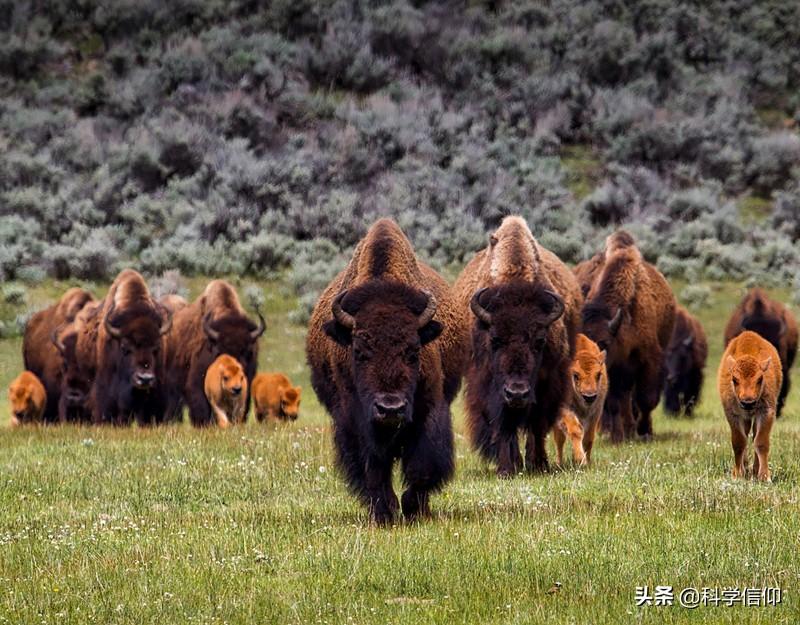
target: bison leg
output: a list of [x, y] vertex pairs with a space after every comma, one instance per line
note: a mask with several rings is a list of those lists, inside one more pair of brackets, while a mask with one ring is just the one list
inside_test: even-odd
[[559, 466], [563, 466], [563, 448], [566, 440], [566, 436], [559, 422], [553, 430], [553, 437], [556, 448], [556, 461]]
[[365, 474], [365, 486], [371, 520], [378, 525], [386, 525], [391, 523], [394, 519], [399, 503], [392, 486], [392, 459], [373, 457], [367, 460]]
[[753, 466], [753, 473], [760, 480], [770, 482], [771, 478], [768, 463], [768, 458], [770, 447], [770, 434], [773, 422], [773, 416], [768, 416], [767, 418], [758, 421], [755, 425], [755, 435], [754, 439], [755, 447], [755, 452]]
[[201, 385], [195, 388], [192, 384], [189, 386], [185, 395], [187, 399], [191, 424], [195, 426], [206, 426], [212, 423], [211, 407], [205, 395], [201, 379]]
[[510, 477], [518, 473], [521, 469], [523, 464], [519, 444], [517, 429], [515, 427], [510, 431], [506, 428], [502, 428], [498, 434], [497, 439], [497, 450], [498, 454], [497, 463], [497, 476], [503, 478]]
[[585, 456], [585, 461], [583, 464], [589, 465], [591, 461], [591, 455], [596, 434], [599, 427], [600, 415], [598, 414], [594, 419], [589, 421], [584, 429], [583, 439], [582, 443]]
[[732, 477], [737, 478], [744, 477], [745, 473], [744, 458], [747, 445], [747, 437], [740, 427], [739, 423], [730, 422], [731, 434], [731, 440], [734, 457], [734, 465], [732, 473]]
[[783, 375], [782, 382], [777, 401], [776, 418], [779, 418], [781, 416], [783, 407], [790, 388], [790, 383], [789, 370], [784, 370]]
[[547, 471], [549, 467], [548, 462], [545, 443], [547, 433], [538, 428], [535, 430], [528, 430], [526, 441], [526, 470], [529, 472], [542, 472]]
[[410, 521], [430, 515], [429, 502], [429, 494], [436, 491], [453, 476], [454, 465], [453, 439], [449, 409], [443, 408], [436, 418], [430, 417], [425, 428], [418, 438], [405, 448], [402, 458], [402, 466], [404, 481], [407, 487], [402, 496], [402, 512], [405, 518]]

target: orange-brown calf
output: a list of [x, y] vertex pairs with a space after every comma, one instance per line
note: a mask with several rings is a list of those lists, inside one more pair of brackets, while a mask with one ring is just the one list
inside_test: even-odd
[[287, 420], [297, 420], [301, 396], [301, 387], [292, 385], [290, 380], [283, 373], [260, 373], [254, 378], [251, 393], [253, 397], [256, 416], [259, 422], [267, 418]]
[[733, 477], [742, 477], [746, 474], [745, 457], [748, 436], [752, 430], [755, 447], [753, 474], [763, 481], [771, 481], [768, 460], [770, 444], [770, 433], [775, 419], [779, 392], [782, 382], [781, 362], [777, 351], [770, 343], [754, 332], [745, 330], [729, 343], [722, 358], [718, 375], [718, 384], [721, 400], [731, 431], [731, 440], [734, 456]]
[[606, 352], [600, 350], [596, 344], [583, 334], [578, 334], [576, 340], [576, 353], [570, 368], [571, 380], [571, 388], [568, 400], [553, 431], [554, 440], [556, 444], [558, 465], [563, 463], [563, 448], [566, 437], [570, 438], [574, 461], [584, 466], [590, 462], [593, 445], [608, 389], [608, 378], [605, 362]]
[[16, 426], [22, 423], [42, 421], [47, 399], [45, 389], [38, 377], [29, 371], [24, 371], [11, 384], [9, 388], [9, 400], [11, 408], [11, 425]]
[[240, 423], [244, 421], [246, 405], [247, 389], [247, 379], [243, 369], [237, 360], [225, 353], [216, 358], [206, 372], [204, 383], [204, 390], [218, 426], [222, 428], [227, 428], [233, 423]]

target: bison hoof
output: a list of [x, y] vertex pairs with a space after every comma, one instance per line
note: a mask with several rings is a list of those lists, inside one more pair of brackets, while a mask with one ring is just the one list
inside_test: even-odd
[[404, 518], [408, 521], [415, 521], [424, 518], [430, 517], [430, 511], [428, 497], [427, 493], [422, 493], [410, 491], [406, 491], [403, 495], [401, 501], [402, 511]]

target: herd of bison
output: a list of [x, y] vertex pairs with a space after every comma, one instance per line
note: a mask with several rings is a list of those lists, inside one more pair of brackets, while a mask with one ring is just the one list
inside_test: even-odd
[[[589, 463], [596, 433], [602, 426], [613, 442], [652, 436], [652, 412], [663, 394], [667, 412], [691, 414], [700, 394], [708, 345], [700, 322], [677, 304], [667, 281], [641, 254], [629, 233], [617, 230], [598, 253], [572, 270], [536, 241], [523, 218], [507, 217], [452, 285], [416, 257], [410, 242], [392, 219], [377, 220], [357, 246], [348, 265], [321, 294], [309, 323], [306, 348], [313, 389], [331, 416], [338, 463], [350, 488], [367, 506], [375, 523], [392, 522], [399, 510], [408, 520], [429, 514], [429, 496], [451, 478], [454, 468], [451, 404], [465, 378], [467, 426], [473, 447], [505, 476], [548, 468], [545, 439], [552, 429], [560, 464], [567, 437], [576, 463]], [[79, 288], [69, 289], [57, 303], [31, 317], [23, 341], [24, 372], [11, 385], [12, 422], [69, 422], [152, 425], [180, 421], [186, 407], [192, 425], [225, 427], [246, 419], [252, 397], [257, 418], [296, 418], [301, 392], [283, 374], [256, 373], [259, 338], [266, 328], [260, 311], [255, 322], [244, 310], [232, 285], [215, 279], [192, 304], [175, 295], [154, 299], [140, 273], [125, 269], [100, 301]], [[718, 373], [720, 398], [731, 429], [735, 477], [747, 474], [745, 453], [751, 430], [755, 447], [752, 474], [769, 481], [769, 433], [785, 402], [798, 339], [797, 325], [789, 309], [753, 288], [734, 311], [725, 330], [726, 349]], [[391, 474], [399, 458], [405, 489], [399, 501], [393, 489]]]

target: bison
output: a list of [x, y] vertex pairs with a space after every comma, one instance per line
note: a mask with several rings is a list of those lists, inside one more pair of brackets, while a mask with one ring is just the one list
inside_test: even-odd
[[45, 387], [37, 376], [29, 371], [24, 371], [10, 384], [8, 396], [11, 409], [11, 423], [12, 427], [25, 423], [36, 423], [41, 422], [46, 408], [47, 398]]
[[300, 401], [301, 387], [292, 385], [290, 380], [282, 373], [261, 373], [255, 376], [252, 385], [252, 391], [255, 413], [258, 421], [261, 422], [268, 418], [286, 420], [296, 420], [298, 417]]
[[134, 270], [126, 269], [117, 276], [103, 301], [86, 316], [84, 329], [77, 335], [76, 356], [87, 369], [96, 371], [90, 399], [93, 423], [124, 425], [136, 419], [139, 424], [146, 425], [163, 422], [166, 403], [164, 365], [165, 334], [169, 331], [172, 319], [170, 313], [153, 299], [142, 276]]
[[91, 302], [85, 306], [72, 322], [54, 333], [53, 341], [59, 353], [61, 361], [61, 385], [58, 409], [58, 420], [62, 423], [91, 423], [93, 414], [91, 398], [96, 369], [96, 362], [94, 358], [79, 358], [77, 352], [79, 336], [86, 330], [86, 321], [96, 313], [99, 303]]
[[568, 435], [573, 449], [573, 459], [582, 465], [590, 463], [594, 441], [601, 417], [608, 389], [608, 377], [605, 364], [606, 354], [596, 344], [583, 334], [577, 334], [575, 356], [571, 366], [571, 387], [568, 399], [553, 433], [557, 451], [558, 464], [563, 464], [563, 446]]
[[223, 354], [216, 358], [206, 373], [204, 383], [205, 394], [214, 414], [217, 424], [221, 428], [227, 428], [233, 423], [240, 423], [244, 421], [245, 411], [245, 402], [247, 390], [247, 380], [242, 367], [237, 360], [226, 354]]
[[248, 385], [245, 397], [245, 420], [249, 404], [249, 388], [256, 371], [258, 354], [258, 342], [266, 327], [266, 323], [260, 311], [256, 311], [259, 320], [256, 324], [249, 318], [241, 305], [234, 287], [223, 280], [214, 280], [208, 284], [202, 295], [189, 305], [175, 309], [173, 326], [168, 338], [167, 359], [169, 398], [167, 411], [169, 420], [181, 420], [184, 403], [188, 406], [191, 423], [196, 426], [207, 426], [215, 422], [211, 407], [204, 393], [204, 378], [209, 367], [218, 356], [226, 354], [237, 360], [244, 370]]
[[607, 353], [607, 365], [610, 385], [604, 415], [613, 442], [619, 442], [637, 433], [644, 438], [652, 437], [652, 411], [659, 402], [664, 378], [664, 355], [672, 335], [675, 319], [676, 301], [667, 281], [655, 267], [645, 261], [630, 235], [623, 231], [618, 231], [607, 238], [602, 267], [596, 270], [582, 312], [583, 332]]
[[729, 344], [731, 340], [745, 330], [756, 332], [775, 347], [779, 355], [782, 369], [782, 383], [778, 399], [776, 418], [780, 417], [790, 386], [790, 371], [796, 356], [798, 344], [798, 327], [794, 316], [789, 309], [779, 302], [772, 299], [760, 288], [754, 288], [749, 291], [735, 310], [727, 323], [724, 334], [725, 346]]
[[42, 419], [47, 422], [54, 422], [58, 420], [58, 411], [62, 382], [62, 363], [60, 354], [54, 343], [54, 337], [63, 327], [72, 322], [83, 307], [94, 299], [90, 292], [78, 288], [70, 288], [57, 303], [34, 314], [26, 324], [23, 342], [23, 359], [25, 368], [39, 378], [46, 390], [47, 404]]
[[744, 458], [747, 445], [747, 438], [752, 429], [755, 446], [753, 474], [763, 481], [771, 481], [768, 461], [771, 429], [775, 420], [782, 379], [782, 369], [779, 354], [772, 344], [755, 332], [744, 331], [729, 342], [721, 361], [718, 374], [718, 387], [722, 403], [731, 431], [731, 440], [734, 456], [733, 478], [744, 477], [746, 471]]
[[676, 415], [683, 411], [686, 416], [690, 417], [696, 404], [699, 400], [703, 382], [703, 373], [708, 351], [706, 336], [701, 323], [684, 308], [677, 305], [674, 329], [665, 357], [666, 379], [664, 390], [664, 407], [666, 413]]
[[[313, 389], [332, 417], [337, 461], [351, 490], [368, 506], [372, 520], [379, 525], [392, 522], [399, 506], [407, 520], [429, 515], [429, 495], [443, 486], [452, 476], [454, 464], [450, 404], [458, 390], [463, 367], [466, 343], [459, 324], [457, 308], [447, 283], [432, 269], [417, 259], [408, 239], [392, 219], [377, 220], [357, 246], [347, 267], [330, 283], [317, 302], [310, 321], [306, 347]], [[392, 468], [396, 459], [400, 459], [406, 488], [399, 505], [392, 486]]]
[[575, 277], [559, 259], [536, 241], [524, 220], [519, 217], [507, 217], [490, 239], [489, 246], [476, 254], [463, 270], [454, 287], [461, 314], [460, 321], [472, 338], [472, 356], [466, 371], [466, 393], [467, 425], [473, 446], [486, 458], [496, 462], [498, 475], [507, 476], [517, 473], [523, 465], [518, 438], [519, 429], [527, 433], [525, 466], [530, 472], [548, 468], [545, 444], [546, 436], [558, 417], [569, 387], [569, 368], [573, 355], [580, 317], [581, 293]]

